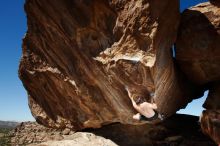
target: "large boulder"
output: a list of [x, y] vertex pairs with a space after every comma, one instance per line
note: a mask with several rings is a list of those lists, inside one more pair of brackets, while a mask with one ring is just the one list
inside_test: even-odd
[[220, 77], [220, 44], [219, 46], [220, 38], [220, 8], [218, 5], [219, 1], [214, 1], [213, 1], [200, 4], [184, 11], [182, 15], [181, 20], [179, 31], [176, 44], [176, 59], [182, 70], [186, 74], [189, 79], [199, 86], [209, 90], [208, 96], [203, 106], [206, 109], [201, 116], [201, 126], [204, 132], [211, 136], [216, 143], [220, 144], [220, 106], [220, 83], [219, 85]]
[[220, 37], [220, 32], [219, 28], [220, 20], [220, 8], [207, 2], [191, 8], [184, 11], [181, 18], [181, 22], [176, 44], [176, 58], [182, 70], [188, 77], [192, 81], [193, 81], [199, 85], [203, 85], [211, 82], [220, 80], [220, 51], [219, 47]]
[[25, 9], [27, 14], [28, 26], [28, 30], [23, 41], [23, 55], [20, 64], [19, 75], [29, 95], [29, 105], [32, 113], [38, 122], [50, 127], [80, 129], [91, 127], [96, 128], [109, 123], [118, 122], [126, 124], [141, 124], [133, 120], [132, 116], [135, 112], [130, 101], [127, 91], [127, 87], [134, 89], [138, 92], [140, 90], [145, 90], [146, 96], [153, 98], [158, 107], [158, 111], [167, 117], [173, 114], [181, 108], [185, 107], [188, 102], [195, 96], [191, 94], [192, 86], [188, 82], [178, 71], [174, 64], [172, 56], [171, 48], [176, 38], [176, 34], [179, 22], [179, 4], [177, 0], [170, 0], [166, 1], [156, 0], [134, 0], [130, 1], [122, 0], [61, 0], [46, 0], [42, 1], [36, 0], [26, 0]]

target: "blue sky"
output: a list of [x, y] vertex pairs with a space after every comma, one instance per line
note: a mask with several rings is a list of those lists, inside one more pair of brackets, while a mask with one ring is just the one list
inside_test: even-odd
[[0, 78], [0, 120], [14, 120], [18, 121], [29, 120], [33, 120], [33, 118], [28, 107], [26, 91], [24, 89], [21, 82], [18, 78], [18, 66], [21, 55], [21, 47], [22, 39], [25, 33], [27, 28], [26, 23], [26, 18], [23, 9], [24, 0], [5, 0], [1, 1], [0, 10], [0, 16], [1, 20], [0, 25], [0, 65], [1, 69]]
[[[1, 1], [0, 10], [0, 20], [1, 18], [0, 27], [0, 65], [1, 69], [0, 76], [0, 120], [6, 120], [23, 121], [34, 120], [32, 116], [28, 107], [26, 90], [25, 92], [21, 82], [18, 77], [17, 73], [18, 71], [18, 67], [22, 49], [21, 50], [22, 39], [27, 29], [26, 20], [25, 14], [23, 8], [24, 0], [5, 0]], [[201, 112], [202, 108], [201, 106], [205, 98], [200, 99], [195, 101], [189, 104], [186, 110], [182, 110], [179, 112], [184, 113], [197, 115]], [[186, 8], [197, 4], [206, 0], [181, 0], [181, 11]]]

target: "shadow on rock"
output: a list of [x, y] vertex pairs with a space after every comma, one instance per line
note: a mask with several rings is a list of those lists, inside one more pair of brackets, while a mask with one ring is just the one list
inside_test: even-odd
[[87, 129], [83, 132], [90, 132], [96, 135], [101, 136], [112, 141], [121, 146], [129, 145], [148, 146], [180, 146], [216, 146], [208, 137], [203, 134], [200, 128], [199, 121], [198, 117], [186, 115], [176, 114], [165, 121], [162, 124], [154, 125], [147, 124], [134, 126], [135, 125], [123, 125], [118, 123], [106, 126], [102, 128], [98, 129]]

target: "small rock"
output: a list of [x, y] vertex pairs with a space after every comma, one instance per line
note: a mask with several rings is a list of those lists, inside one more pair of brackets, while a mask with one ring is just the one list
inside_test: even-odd
[[62, 140], [65, 138], [61, 135], [55, 135], [51, 137], [53, 138], [52, 139], [57, 141]]
[[71, 135], [75, 133], [75, 131], [70, 131], [69, 135]]
[[63, 130], [62, 133], [64, 135], [69, 135], [69, 134], [71, 130], [67, 128]]

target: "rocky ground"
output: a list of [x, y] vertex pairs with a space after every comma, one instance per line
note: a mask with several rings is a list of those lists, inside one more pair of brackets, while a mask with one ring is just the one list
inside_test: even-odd
[[24, 122], [13, 130], [11, 134], [13, 135], [13, 136], [11, 140], [12, 145], [28, 145], [32, 146], [36, 145], [40, 146], [45, 145], [92, 145], [104, 145], [115, 146], [116, 144], [112, 141], [105, 138], [101, 136], [96, 135], [91, 132], [76, 132], [69, 130], [71, 129], [66, 129], [62, 130], [56, 129], [47, 128], [34, 122]]
[[216, 146], [210, 139], [203, 135], [200, 129], [198, 121], [198, 117], [189, 116], [183, 115], [175, 115], [166, 121], [162, 124], [158, 125], [151, 125], [147, 124], [139, 126], [129, 125], [123, 125], [118, 123], [106, 126], [99, 129], [86, 129], [83, 131], [78, 132], [72, 131], [68, 129], [60, 130], [47, 128], [40, 125], [35, 122], [26, 122], [22, 123], [14, 129], [11, 133], [12, 138], [11, 139], [12, 146], [22, 145], [37, 146], [93, 146], [117, 146], [115, 145], [124, 146], [135, 146], [133, 145], [142, 146], [205, 146]]

